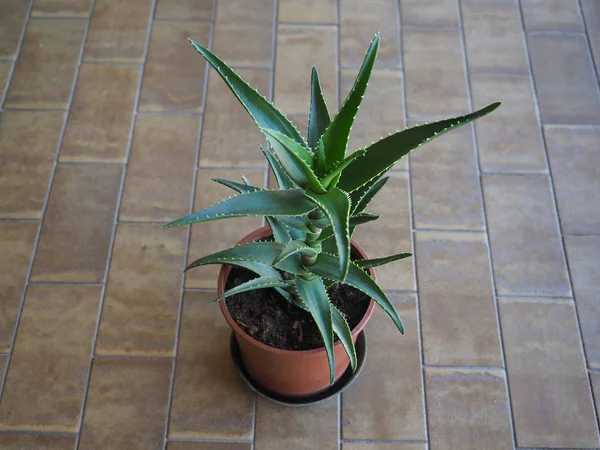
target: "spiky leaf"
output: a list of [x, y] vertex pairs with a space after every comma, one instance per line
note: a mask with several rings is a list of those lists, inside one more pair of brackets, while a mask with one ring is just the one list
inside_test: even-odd
[[310, 148], [317, 149], [320, 138], [330, 123], [330, 117], [321, 88], [319, 77], [317, 69], [313, 66], [311, 74], [311, 103], [308, 124], [308, 144]]
[[345, 160], [332, 170], [323, 176], [320, 181], [325, 188], [328, 189], [335, 187], [343, 170], [353, 161], [357, 158], [363, 156], [366, 151], [363, 149], [361, 149], [348, 156]]
[[305, 255], [312, 257], [316, 256], [318, 253], [316, 249], [311, 247], [306, 244], [304, 240], [293, 240], [288, 242], [277, 257], [274, 260], [273, 264], [277, 265], [289, 257], [296, 254]]
[[355, 371], [357, 367], [357, 356], [350, 328], [343, 314], [332, 304], [331, 313], [332, 311], [332, 321], [334, 333], [338, 336], [349, 358], [352, 370]]
[[391, 255], [386, 257], [370, 259], [354, 261], [357, 266], [363, 269], [366, 269], [382, 265], [398, 260], [410, 257], [413, 254], [409, 253], [397, 253], [399, 254]]
[[358, 201], [351, 195], [351, 199], [353, 203], [353, 214], [361, 213], [368, 205], [374, 197], [383, 187], [389, 179], [389, 177], [385, 177], [380, 179], [373, 183], [369, 183], [367, 188], [363, 191], [364, 190], [358, 190], [353, 192], [359, 192]]
[[[358, 225], [364, 224], [378, 219], [381, 216], [363, 212], [349, 218], [349, 227], [351, 231]], [[320, 239], [322, 242], [327, 240], [333, 237], [333, 230], [331, 227], [327, 227], [321, 232]]]
[[[251, 261], [235, 261], [237, 262], [230, 264], [239, 267], [244, 268], [253, 272], [262, 277], [269, 277], [278, 279], [283, 281], [281, 274], [275, 269], [269, 265], [262, 263]], [[289, 302], [296, 305], [298, 304], [290, 293], [284, 289], [280, 288], [275, 288], [279, 293], [283, 297]]]
[[270, 216], [266, 216], [266, 220], [273, 234], [275, 242], [281, 243], [285, 244], [289, 242], [291, 239], [290, 233], [288, 229], [284, 224], [274, 217]]
[[295, 187], [294, 183], [289, 177], [279, 162], [276, 158], [268, 149], [261, 145], [260, 144], [260, 148], [266, 158], [273, 173], [276, 178], [278, 185], [279, 189], [290, 189]]
[[240, 183], [233, 181], [224, 179], [216, 178], [212, 178], [212, 180], [220, 184], [228, 187], [234, 190], [239, 193], [245, 193], [259, 191], [263, 189], [254, 186], [247, 183]]
[[258, 289], [275, 288], [288, 288], [292, 286], [293, 282], [292, 280], [283, 280], [272, 277], [259, 277], [241, 284], [225, 292], [212, 302], [216, 302], [230, 296], [241, 293]]

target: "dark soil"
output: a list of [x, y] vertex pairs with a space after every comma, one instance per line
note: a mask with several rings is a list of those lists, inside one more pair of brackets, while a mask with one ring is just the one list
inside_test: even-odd
[[[296, 350], [305, 350], [323, 347], [323, 341], [316, 325], [310, 314], [285, 300], [275, 289], [260, 289], [231, 296], [226, 299], [226, 305], [233, 319], [245, 332], [257, 340], [265, 344], [279, 349]], [[349, 285], [335, 284], [328, 291], [332, 303], [346, 316], [350, 329], [354, 329], [362, 319], [369, 305], [370, 298], [366, 295]], [[254, 273], [245, 269], [233, 267], [229, 275], [226, 285], [226, 289], [230, 289], [256, 277]]]

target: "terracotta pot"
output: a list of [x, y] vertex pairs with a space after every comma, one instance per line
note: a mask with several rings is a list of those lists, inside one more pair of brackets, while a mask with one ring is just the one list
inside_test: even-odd
[[[324, 348], [308, 350], [282, 350], [264, 344], [254, 339], [241, 329], [233, 319], [227, 309], [226, 301], [220, 301], [220, 308], [228, 323], [236, 335], [240, 348], [243, 362], [247, 370], [254, 380], [271, 392], [290, 397], [305, 397], [322, 391], [328, 388], [330, 376], [327, 356]], [[340, 341], [334, 345], [336, 371], [335, 380], [340, 378], [349, 365], [349, 359]], [[271, 233], [270, 227], [264, 227], [249, 234], [240, 240], [238, 244], [248, 243], [269, 237]], [[372, 299], [362, 321], [351, 331], [354, 342], [372, 315], [376, 303]], [[222, 265], [218, 279], [218, 292], [220, 296], [224, 291], [231, 266]], [[367, 255], [356, 243], [352, 242], [353, 249], [366, 259]], [[368, 270], [370, 276], [375, 279], [375, 273], [372, 268]]]

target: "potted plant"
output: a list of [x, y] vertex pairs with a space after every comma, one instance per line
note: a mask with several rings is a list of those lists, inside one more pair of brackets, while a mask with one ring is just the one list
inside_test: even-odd
[[279, 190], [268, 190], [254, 186], [243, 176], [243, 183], [220, 179], [213, 180], [235, 190], [238, 194], [215, 205], [169, 223], [167, 227], [245, 216], [265, 216], [268, 225], [246, 236], [235, 246], [203, 257], [190, 264], [185, 270], [208, 264], [221, 264], [217, 301], [239, 344], [243, 363], [250, 376], [268, 392], [291, 397], [305, 397], [324, 390], [336, 382], [349, 365], [355, 370], [357, 363], [355, 341], [377, 304], [387, 313], [400, 332], [404, 333], [403, 324], [392, 304], [375, 280], [374, 267], [411, 256], [409, 252], [371, 260], [351, 238], [355, 227], [379, 218], [365, 211], [369, 203], [386, 182], [385, 173], [401, 158], [414, 149], [451, 130], [492, 112], [501, 103], [494, 103], [474, 113], [396, 132], [367, 147], [345, 155], [351, 129], [372, 72], [380, 40], [377, 34], [371, 43], [352, 89], [337, 114], [331, 119], [322, 94], [317, 70], [313, 66], [311, 81], [311, 100], [307, 139], [305, 139], [285, 116], [208, 49], [191, 40], [193, 46], [219, 74], [262, 131], [271, 148], [260, 147], [278, 182]]

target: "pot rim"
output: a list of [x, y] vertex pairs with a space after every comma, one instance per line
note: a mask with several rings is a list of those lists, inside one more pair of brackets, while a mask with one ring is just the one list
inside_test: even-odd
[[[318, 353], [324, 351], [325, 347], [321, 347], [307, 350], [289, 350], [276, 348], [265, 344], [255, 339], [246, 333], [234, 320], [227, 309], [225, 299], [219, 300], [219, 306], [226, 320], [237, 336], [243, 337], [243, 339], [260, 348], [281, 355], [309, 355]], [[239, 241], [237, 245], [243, 244], [255, 241], [269, 236], [272, 232], [269, 226], [265, 226], [251, 232]], [[365, 326], [367, 322], [370, 318], [375, 308], [375, 301], [371, 298], [368, 308], [361, 320], [351, 332], [352, 337], [355, 339]], [[217, 290], [219, 295], [224, 294], [226, 281], [232, 266], [230, 265], [222, 265], [219, 273]], [[366, 252], [353, 240], [351, 240], [351, 246], [361, 255], [363, 259], [368, 259]], [[366, 270], [370, 276], [376, 281], [376, 275], [373, 267]], [[338, 348], [343, 345], [339, 339], [334, 345], [334, 348]]]

